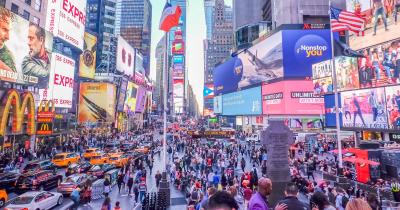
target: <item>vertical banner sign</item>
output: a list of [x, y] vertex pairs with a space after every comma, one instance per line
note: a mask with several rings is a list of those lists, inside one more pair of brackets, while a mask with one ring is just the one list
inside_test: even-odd
[[83, 52], [80, 57], [79, 74], [80, 77], [84, 77], [92, 79], [94, 79], [96, 64], [96, 55], [97, 41], [97, 37], [86, 32], [85, 31], [84, 48]]
[[55, 108], [54, 104], [52, 100], [48, 100], [50, 101], [41, 101], [37, 111], [37, 130], [36, 134], [39, 135], [51, 135], [53, 132], [53, 120], [55, 116]]

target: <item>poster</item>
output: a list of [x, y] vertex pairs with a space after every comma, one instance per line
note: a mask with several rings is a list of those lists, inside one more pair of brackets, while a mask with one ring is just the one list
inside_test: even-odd
[[97, 41], [97, 37], [89, 33], [85, 32], [84, 43], [84, 47], [83, 52], [80, 56], [79, 71], [79, 76], [91, 79], [94, 79], [96, 66], [96, 59]]
[[338, 90], [341, 91], [359, 89], [359, 75], [358, 70], [357, 59], [356, 58], [341, 56], [335, 58], [335, 65], [337, 78]]
[[131, 82], [128, 82], [128, 86], [127, 86], [125, 102], [124, 107], [124, 111], [126, 112], [130, 112], [134, 113], [136, 110], [136, 100], [138, 89], [138, 85], [135, 84]]
[[389, 128], [392, 129], [396, 130], [400, 130], [400, 86], [391, 86], [385, 88], [386, 98], [387, 104], [388, 120]]

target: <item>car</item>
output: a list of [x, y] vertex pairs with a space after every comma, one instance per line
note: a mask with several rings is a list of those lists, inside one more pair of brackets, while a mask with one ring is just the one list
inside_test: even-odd
[[88, 175], [92, 175], [97, 177], [98, 178], [103, 178], [105, 173], [113, 169], [116, 169], [116, 166], [111, 164], [104, 164], [100, 165], [95, 165], [91, 167], [87, 173]]
[[83, 155], [84, 159], [88, 160], [93, 156], [100, 154], [102, 152], [101, 149], [97, 148], [90, 148], [86, 150], [84, 154], [83, 152]]
[[69, 196], [75, 188], [79, 188], [78, 187], [82, 189], [85, 185], [85, 184], [89, 182], [92, 183], [97, 180], [97, 177], [91, 175], [83, 174], [73, 174], [73, 175], [66, 177], [63, 182], [61, 182], [59, 186], [57, 188], [57, 192], [64, 194], [62, 195], [67, 195]]
[[120, 146], [120, 144], [118, 143], [107, 143], [104, 148], [105, 153], [106, 152], [110, 152], [109, 151], [118, 149]]
[[39, 171], [37, 172], [28, 172], [23, 174], [19, 177], [18, 178], [15, 184], [15, 189], [14, 191], [18, 194], [33, 190], [51, 190], [56, 187], [61, 183], [62, 179], [62, 175], [55, 174], [51, 171]]
[[134, 148], [134, 144], [132, 143], [123, 143], [122, 145], [121, 143], [120, 149], [125, 152], [132, 150]]
[[4, 210], [48, 210], [58, 205], [62, 205], [63, 201], [63, 195], [60, 193], [55, 192], [39, 191], [30, 191], [32, 192], [27, 192], [21, 195], [14, 199], [6, 206]]
[[38, 160], [36, 161], [32, 161], [27, 164], [22, 171], [22, 173], [25, 173], [30, 171], [34, 171], [49, 170], [53, 171], [53, 173], [56, 173], [57, 171], [57, 167], [49, 160], [44, 160], [40, 161]]
[[7, 201], [8, 199], [8, 195], [6, 191], [7, 190], [1, 189], [0, 192], [0, 207], [3, 207]]
[[77, 164], [74, 163], [67, 167], [65, 175], [68, 176], [69, 176], [76, 173], [85, 173], [93, 166], [87, 161]]
[[115, 165], [116, 167], [120, 167], [120, 168], [127, 164], [129, 159], [129, 156], [124, 154], [123, 155], [117, 154], [113, 155], [112, 154], [109, 158], [108, 163], [111, 164]]
[[15, 183], [18, 178], [20, 175], [19, 173], [11, 172], [0, 173], [0, 189], [4, 189], [8, 192], [12, 192], [13, 191], [15, 187]]
[[89, 162], [91, 163], [89, 164], [95, 165], [100, 164], [104, 164], [108, 162], [109, 158], [109, 156], [107, 154], [103, 153], [102, 154], [96, 155], [91, 157]]
[[52, 163], [58, 167], [66, 167], [73, 163], [77, 163], [80, 161], [80, 157], [78, 154], [74, 153], [60, 153], [55, 155], [52, 160]]
[[134, 151], [139, 153], [146, 154], [149, 152], [149, 147], [145, 146], [139, 146], [139, 147], [134, 150]]
[[120, 155], [124, 154], [124, 152], [118, 149], [113, 149], [115, 150], [111, 150], [106, 153], [110, 156], [115, 155]]

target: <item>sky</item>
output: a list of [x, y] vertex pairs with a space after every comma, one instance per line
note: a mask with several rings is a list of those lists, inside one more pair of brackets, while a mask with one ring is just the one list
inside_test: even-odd
[[[189, 84], [191, 84], [199, 104], [200, 112], [203, 108], [203, 94], [204, 72], [204, 65], [203, 42], [206, 36], [206, 31], [203, 0], [187, 0], [187, 21], [186, 25], [187, 29], [186, 46], [186, 66], [188, 69], [188, 76]], [[152, 6], [152, 21], [151, 54], [151, 69], [150, 76], [154, 81], [156, 78], [156, 70], [155, 49], [158, 43], [164, 34], [164, 32], [158, 29], [161, 14], [166, 1], [164, 0], [151, 0]], [[225, 0], [225, 4], [232, 6], [232, 0]]]

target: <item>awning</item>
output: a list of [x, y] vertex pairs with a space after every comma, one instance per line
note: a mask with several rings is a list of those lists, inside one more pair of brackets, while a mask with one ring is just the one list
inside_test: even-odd
[[380, 164], [381, 163], [365, 159], [353, 157], [346, 157], [342, 159], [344, 160], [342, 161], [349, 162], [354, 164], [358, 163], [356, 164], [361, 164], [361, 165], [365, 164], [373, 166], [379, 166]]

